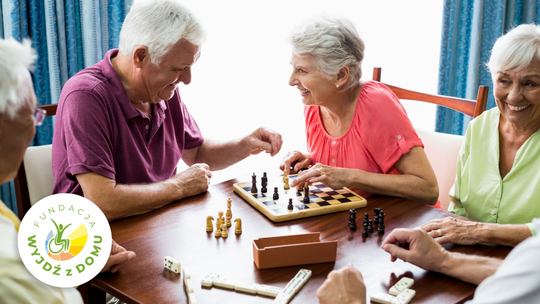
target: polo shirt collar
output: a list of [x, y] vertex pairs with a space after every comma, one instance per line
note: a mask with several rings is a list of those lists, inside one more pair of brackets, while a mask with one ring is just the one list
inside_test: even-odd
[[105, 54], [104, 59], [102, 70], [103, 70], [103, 74], [109, 81], [111, 89], [117, 100], [122, 110], [123, 114], [126, 119], [130, 119], [139, 116], [140, 112], [136, 110], [136, 109], [131, 102], [127, 93], [123, 85], [112, 64], [111, 59], [117, 56], [119, 49], [111, 49]]
[[[111, 49], [105, 54], [104, 59], [103, 68], [102, 68], [104, 76], [108, 79], [114, 94], [119, 104], [126, 119], [131, 119], [141, 115], [141, 112], [137, 110], [130, 100], [126, 91], [121, 81], [112, 64], [111, 59], [117, 56], [119, 49]], [[152, 105], [154, 112], [154, 116], [159, 117], [158, 126], [162, 123], [165, 118], [165, 112], [167, 109], [167, 103], [163, 100], [158, 103], [159, 104]], [[174, 94], [178, 94], [177, 89], [176, 89]]]

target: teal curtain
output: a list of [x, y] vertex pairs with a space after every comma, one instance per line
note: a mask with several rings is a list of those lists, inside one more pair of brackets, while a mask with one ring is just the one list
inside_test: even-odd
[[[133, 0], [1, 0], [0, 13], [0, 37], [4, 39], [12, 37], [19, 41], [23, 39], [32, 39], [32, 44], [38, 55], [38, 59], [32, 76], [39, 106], [58, 102], [61, 90], [66, 81], [79, 71], [100, 61], [107, 50], [118, 47], [120, 29]], [[31, 145], [51, 144], [53, 135], [54, 117], [46, 119], [42, 126], [37, 128], [36, 136]], [[9, 182], [0, 186], [0, 199], [16, 212], [16, 205], [13, 182]]]
[[[476, 99], [478, 87], [482, 85], [490, 87], [487, 110], [495, 106], [491, 76], [485, 65], [489, 58], [490, 52], [497, 38], [520, 24], [529, 23], [540, 23], [540, 0], [494, 0], [490, 1], [476, 0], [444, 0], [443, 19], [438, 86], [438, 94], [472, 99]], [[471, 118], [456, 111], [444, 107], [438, 106], [436, 114], [436, 132], [464, 135]]]

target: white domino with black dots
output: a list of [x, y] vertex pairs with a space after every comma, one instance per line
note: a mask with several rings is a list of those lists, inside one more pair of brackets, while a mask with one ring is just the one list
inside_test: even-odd
[[396, 296], [398, 295], [406, 289], [409, 289], [414, 284], [414, 280], [410, 278], [406, 277], [403, 277], [393, 286], [389, 289], [389, 293], [392, 295]]
[[303, 286], [311, 276], [311, 270], [305, 269], [301, 269], [291, 281], [283, 288], [261, 284], [243, 282], [225, 278], [215, 273], [211, 273], [205, 276], [201, 282], [201, 286], [206, 287], [210, 287], [215, 286], [227, 289], [248, 293], [262, 295], [275, 298], [274, 303], [284, 304], [288, 303]]
[[177, 274], [182, 274], [185, 288], [188, 298], [188, 304], [198, 304], [194, 293], [194, 284], [191, 278], [191, 275], [189, 271], [186, 267], [182, 267], [179, 261], [169, 256], [164, 256], [164, 264], [165, 268]]
[[301, 269], [296, 275], [285, 287], [282, 292], [278, 294], [273, 302], [275, 304], [287, 304], [305, 284], [309, 279], [311, 277], [312, 271], [307, 269]]
[[410, 278], [404, 277], [389, 289], [390, 294], [378, 293], [373, 293], [370, 297], [371, 301], [378, 303], [387, 304], [408, 304], [413, 299], [415, 295], [415, 291], [409, 288], [414, 284], [414, 280]]
[[181, 265], [179, 261], [169, 256], [165, 256], [164, 259], [164, 267], [171, 271], [176, 273], [179, 274], [181, 270]]

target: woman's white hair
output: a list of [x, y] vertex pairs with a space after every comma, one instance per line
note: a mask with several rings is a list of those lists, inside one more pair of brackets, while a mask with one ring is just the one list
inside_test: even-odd
[[33, 94], [32, 88], [25, 89], [20, 87], [23, 82], [25, 74], [28, 70], [33, 68], [33, 64], [37, 57], [31, 46], [31, 40], [23, 40], [22, 44], [18, 42], [12, 38], [6, 40], [0, 39], [0, 114], [5, 114], [12, 119], [20, 107], [26, 99], [28, 94]]
[[185, 7], [175, 0], [136, 0], [132, 5], [130, 10], [125, 19], [120, 34], [119, 50], [126, 56], [131, 56], [135, 48], [142, 45], [148, 47], [148, 52], [151, 56], [152, 63], [159, 65], [164, 56], [166, 55], [172, 46], [182, 39], [184, 39], [195, 45], [200, 46], [204, 40], [204, 32], [197, 18]]
[[314, 63], [319, 71], [326, 77], [330, 79], [338, 74], [341, 69], [346, 66], [349, 68], [349, 75], [348, 79], [342, 88], [344, 92], [357, 86], [362, 75], [361, 64], [363, 59], [365, 46], [354, 26], [351, 22], [344, 18], [328, 17], [317, 17], [294, 29], [290, 36], [289, 41], [292, 45], [294, 54], [298, 56], [310, 56], [314, 59]]
[[532, 24], [522, 24], [499, 38], [498, 38], [493, 47], [489, 61], [487, 65], [492, 75], [492, 78], [495, 79], [498, 71], [506, 71], [511, 70], [520, 71], [527, 67], [535, 57], [540, 61], [540, 26]]

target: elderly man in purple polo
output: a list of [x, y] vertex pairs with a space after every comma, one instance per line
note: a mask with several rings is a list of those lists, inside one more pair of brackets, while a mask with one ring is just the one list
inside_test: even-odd
[[[60, 97], [53, 140], [53, 152], [52, 163], [55, 182], [53, 193], [73, 193], [83, 195], [98, 205], [110, 220], [146, 213], [174, 201], [206, 191], [212, 175], [209, 169], [220, 170], [254, 154], [265, 151], [273, 156], [281, 150], [282, 140], [280, 135], [262, 127], [241, 140], [219, 144], [203, 138], [200, 130], [181, 99], [177, 87], [179, 83], [189, 84], [191, 80], [191, 68], [198, 58], [203, 36], [202, 28], [191, 12], [174, 0], [156, 1], [135, 1], [121, 29], [119, 48], [108, 51], [102, 61], [78, 73], [65, 84]], [[177, 174], [176, 166], [181, 157], [190, 168]]]

